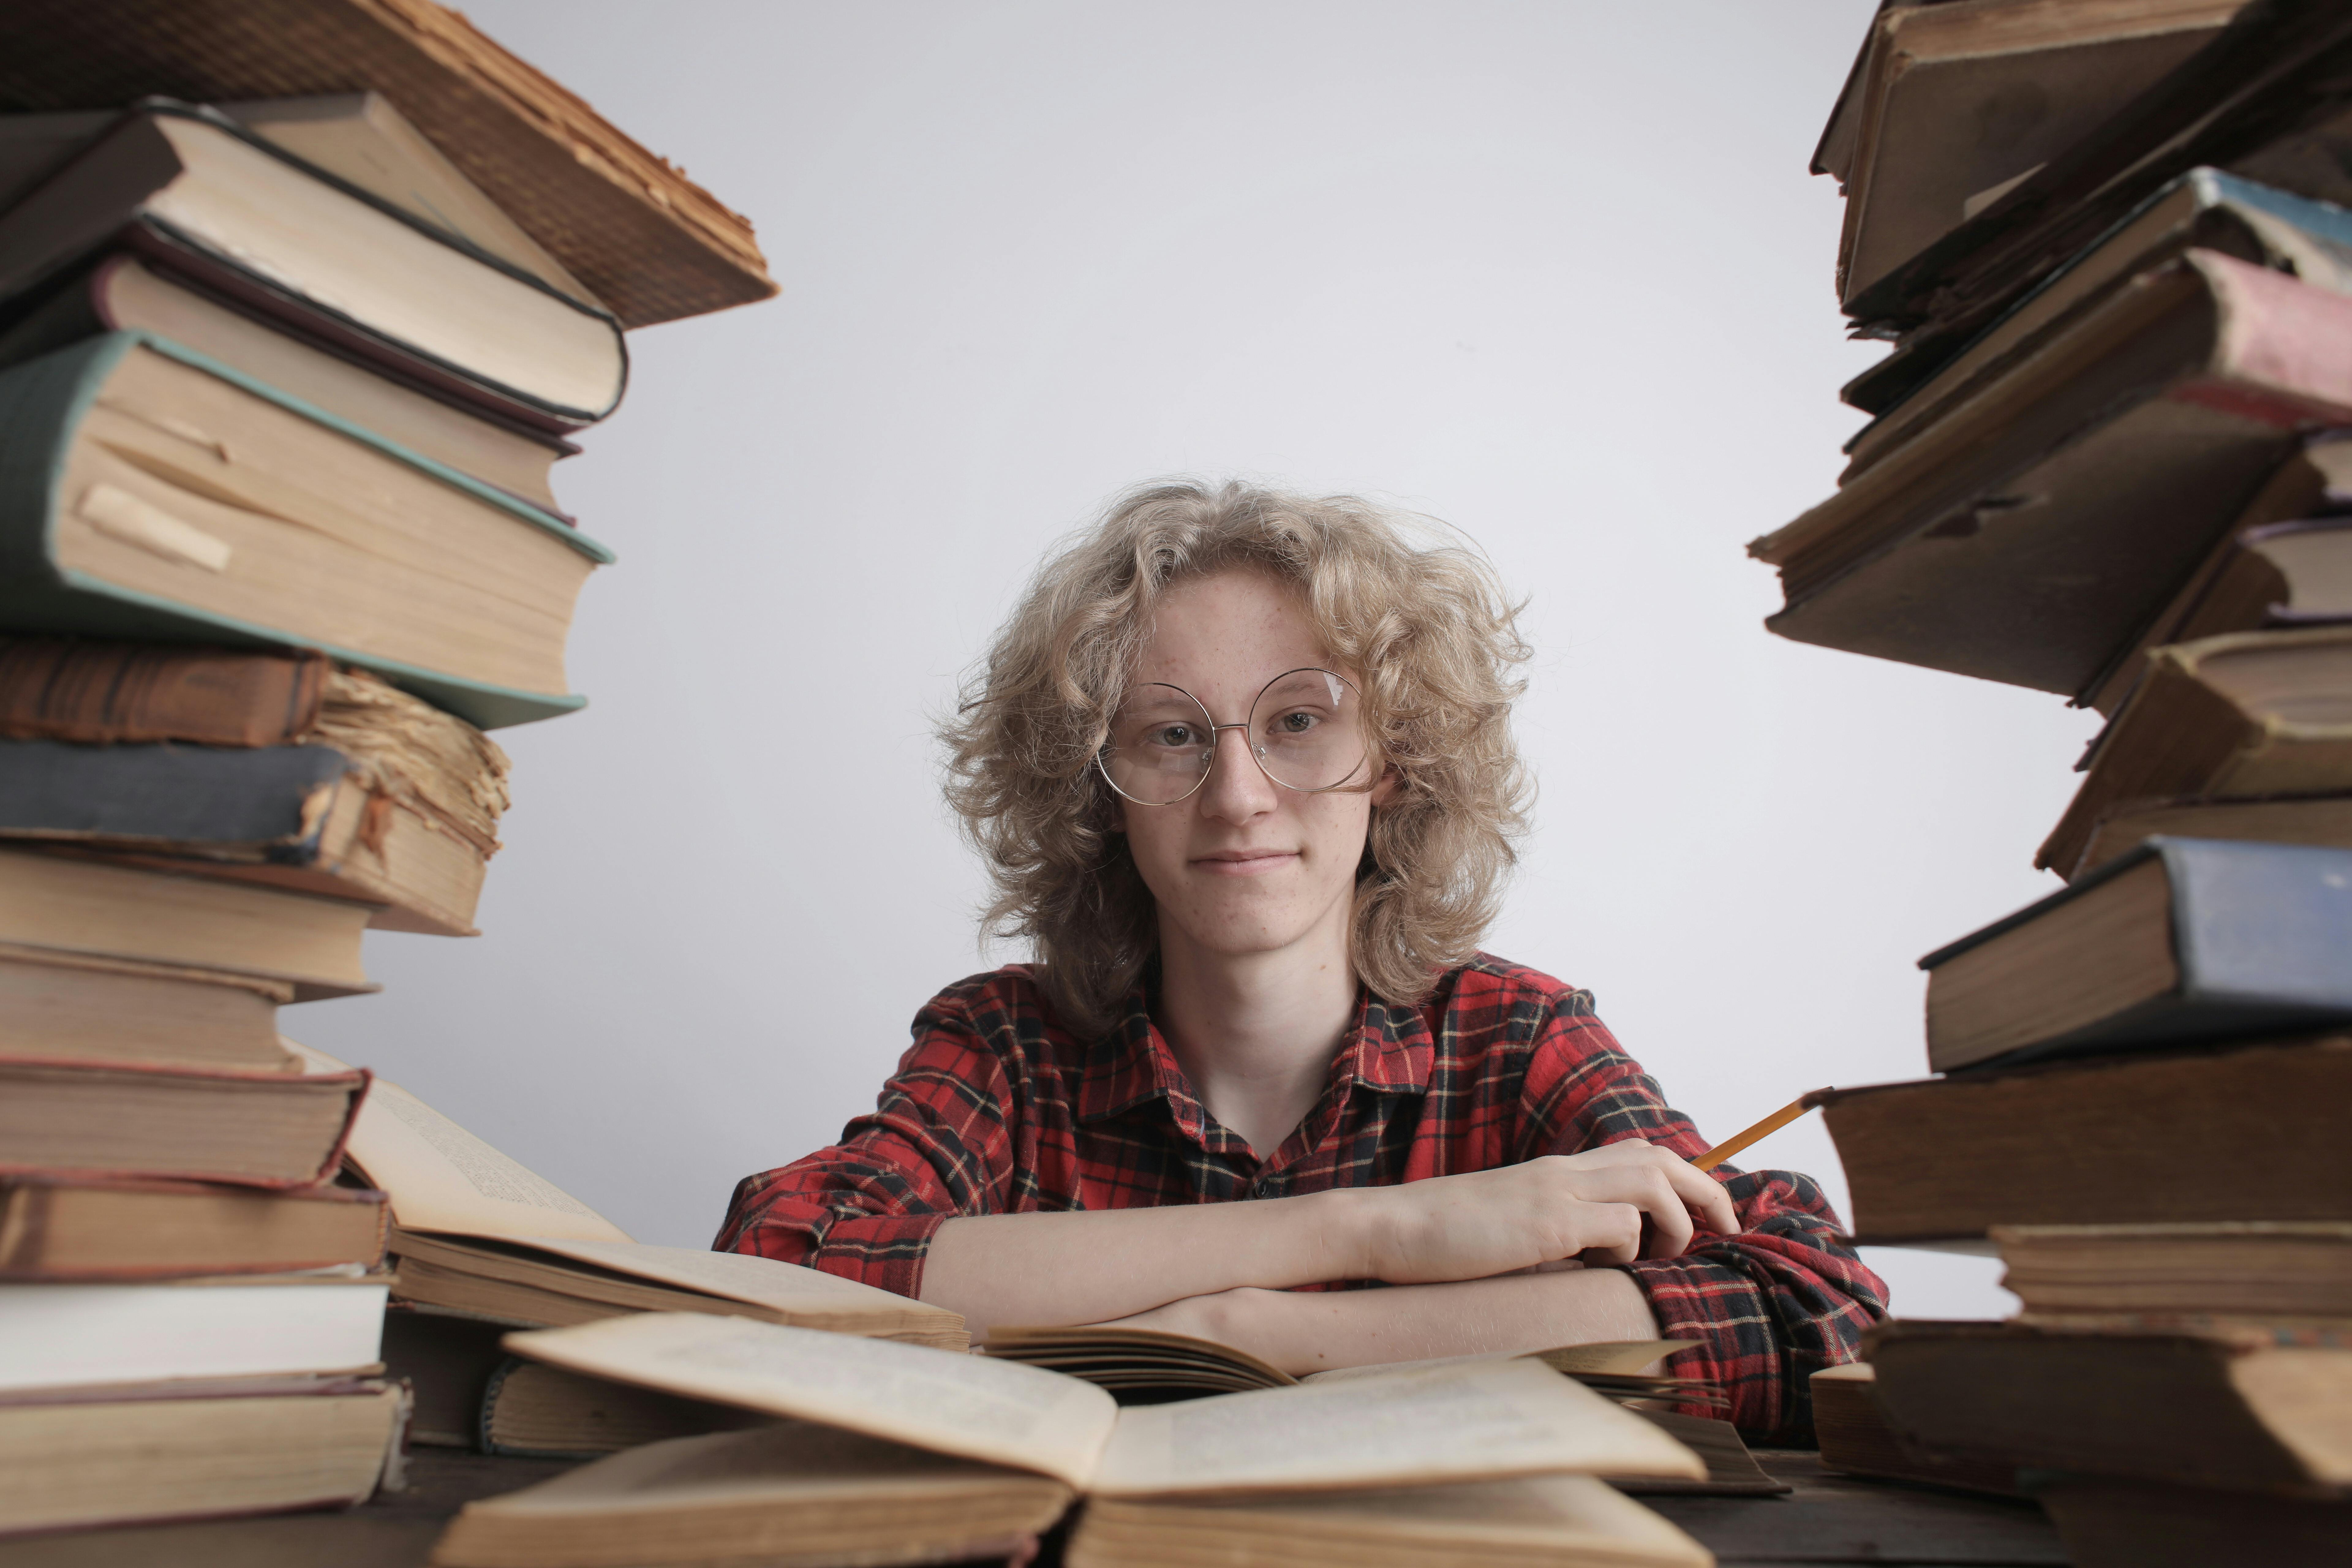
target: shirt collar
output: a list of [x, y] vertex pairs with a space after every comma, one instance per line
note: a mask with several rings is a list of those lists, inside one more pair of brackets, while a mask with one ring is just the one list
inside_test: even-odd
[[[1139, 981], [1111, 1028], [1091, 1048], [1076, 1100], [1077, 1120], [1085, 1123], [1112, 1117], [1154, 1098], [1166, 1098], [1179, 1125], [1198, 1138], [1206, 1120], [1194, 1089], [1150, 1016], [1147, 986]], [[1356, 1024], [1333, 1062], [1331, 1086], [1351, 1085], [1380, 1092], [1423, 1093], [1428, 1088], [1434, 1054], [1431, 1033], [1418, 1008], [1391, 1005], [1360, 991]]]

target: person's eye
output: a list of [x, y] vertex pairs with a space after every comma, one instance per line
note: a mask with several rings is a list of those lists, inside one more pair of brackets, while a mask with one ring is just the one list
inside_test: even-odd
[[1302, 711], [1294, 711], [1282, 715], [1276, 721], [1276, 729], [1279, 733], [1289, 735], [1304, 734], [1317, 726], [1320, 721], [1317, 715]]
[[1172, 724], [1162, 727], [1153, 733], [1152, 740], [1154, 743], [1161, 746], [1179, 749], [1196, 743], [1196, 738], [1193, 727], [1181, 724]]

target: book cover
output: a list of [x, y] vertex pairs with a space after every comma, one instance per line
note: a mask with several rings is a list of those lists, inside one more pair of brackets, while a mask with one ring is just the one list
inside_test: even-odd
[[551, 538], [593, 565], [613, 562], [612, 552], [556, 517], [173, 342], [146, 332], [110, 333], [0, 373], [0, 611], [15, 627], [115, 637], [310, 647], [374, 671], [485, 730], [552, 716], [584, 706], [584, 697], [495, 684], [206, 609], [163, 595], [124, 586], [59, 564], [57, 519], [68, 501], [62, 488], [78, 434], [112, 374], [133, 351], [145, 351], [222, 382], [317, 426], [362, 444], [383, 458], [480, 504], [486, 522], [507, 520]]

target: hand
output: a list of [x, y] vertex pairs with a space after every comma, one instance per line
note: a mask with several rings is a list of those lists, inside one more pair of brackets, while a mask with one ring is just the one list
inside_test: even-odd
[[1362, 1204], [1367, 1276], [1395, 1284], [1431, 1283], [1486, 1278], [1571, 1258], [1605, 1265], [1677, 1256], [1687, 1248], [1699, 1225], [1727, 1236], [1740, 1229], [1736, 1214], [1720, 1184], [1662, 1147], [1630, 1139], [1570, 1156], [1548, 1156], [1492, 1170], [1353, 1192]]

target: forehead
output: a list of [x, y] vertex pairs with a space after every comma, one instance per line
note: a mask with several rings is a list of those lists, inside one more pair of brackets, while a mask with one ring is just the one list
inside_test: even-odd
[[1296, 589], [1259, 571], [1237, 569], [1186, 580], [1164, 591], [1156, 603], [1138, 674], [1139, 679], [1180, 685], [1200, 695], [1250, 695], [1269, 678], [1292, 668], [1331, 663]]

